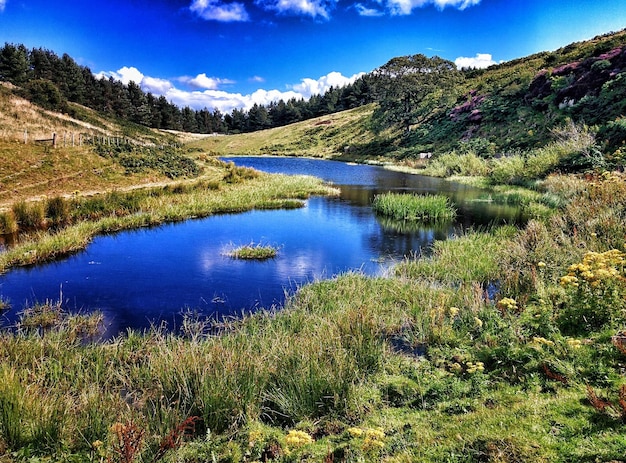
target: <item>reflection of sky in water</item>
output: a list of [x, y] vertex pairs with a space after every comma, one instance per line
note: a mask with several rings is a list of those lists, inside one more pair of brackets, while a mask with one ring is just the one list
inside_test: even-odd
[[[180, 313], [187, 308], [207, 315], [229, 315], [282, 303], [286, 292], [293, 292], [303, 284], [353, 270], [371, 274], [382, 274], [389, 264], [427, 248], [436, 239], [443, 239], [458, 230], [457, 225], [403, 229], [378, 219], [372, 213], [370, 202], [376, 190], [415, 188], [420, 177], [395, 173], [368, 166], [350, 166], [339, 163], [306, 160], [306, 165], [323, 166], [322, 172], [352, 185], [342, 188], [343, 198], [310, 198], [305, 208], [294, 210], [262, 211], [225, 215], [98, 237], [85, 251], [59, 262], [28, 269], [18, 269], [0, 277], [0, 295], [11, 300], [14, 309], [7, 315], [10, 320], [26, 304], [62, 298], [67, 308], [74, 311], [100, 309], [104, 312], [113, 333], [128, 328], [146, 328], [153, 322], [167, 321], [171, 329], [180, 322]], [[235, 260], [226, 255], [229, 249], [251, 243], [259, 243], [279, 247], [278, 258], [262, 262]], [[461, 194], [456, 186], [437, 179], [426, 179], [422, 187], [429, 191], [440, 187], [452, 195]], [[354, 187], [358, 182], [380, 182], [368, 188]], [[291, 159], [290, 169], [299, 165], [297, 159]], [[485, 216], [481, 219], [487, 223], [494, 217]], [[469, 195], [477, 192], [463, 188]]]

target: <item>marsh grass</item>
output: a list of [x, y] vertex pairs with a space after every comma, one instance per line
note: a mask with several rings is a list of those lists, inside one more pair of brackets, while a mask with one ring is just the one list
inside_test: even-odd
[[[14, 266], [30, 265], [55, 259], [83, 249], [96, 235], [193, 218], [199, 218], [219, 213], [242, 212], [259, 207], [263, 209], [302, 206], [302, 201], [312, 195], [337, 194], [337, 190], [327, 186], [317, 179], [307, 176], [292, 176], [255, 174], [236, 183], [221, 183], [218, 189], [211, 183], [200, 181], [193, 187], [187, 187], [177, 194], [170, 188], [157, 188], [127, 192], [115, 191], [88, 198], [73, 198], [65, 202], [70, 211], [66, 226], [37, 231], [21, 237], [17, 244], [0, 253], [0, 273]], [[33, 223], [45, 220], [43, 204], [18, 203], [16, 216], [22, 217], [22, 223]], [[65, 207], [57, 205], [54, 210]], [[36, 209], [36, 215], [30, 212]], [[28, 218], [34, 215], [35, 220]]]
[[235, 259], [250, 260], [266, 260], [275, 258], [278, 254], [278, 248], [274, 246], [251, 242], [250, 244], [237, 247], [228, 252], [229, 256]]
[[406, 221], [423, 221], [434, 222], [450, 220], [456, 216], [456, 211], [451, 204], [448, 197], [440, 195], [423, 195], [391, 193], [383, 193], [374, 197], [372, 207], [377, 214], [397, 220]]

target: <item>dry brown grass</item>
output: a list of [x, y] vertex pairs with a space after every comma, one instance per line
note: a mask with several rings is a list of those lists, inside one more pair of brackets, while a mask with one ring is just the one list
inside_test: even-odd
[[[123, 133], [123, 128], [84, 107], [78, 108], [89, 122], [74, 119], [68, 115], [45, 110], [16, 95], [13, 86], [7, 83], [0, 83], [0, 210], [7, 210], [13, 203], [53, 196], [85, 195], [112, 190], [123, 190], [168, 184], [173, 182], [157, 172], [147, 172], [139, 174], [128, 174], [123, 167], [111, 160], [97, 155], [89, 145], [79, 146], [79, 134], [88, 134], [92, 136], [113, 136]], [[166, 137], [171, 140], [173, 134], [161, 134], [146, 129], [145, 133], [137, 133], [131, 138], [147, 141]], [[41, 143], [34, 140], [50, 139], [53, 133], [57, 133], [57, 148], [53, 148], [51, 142]], [[207, 175], [211, 176], [213, 171], [209, 166]], [[23, 134], [28, 131], [27, 144]]]

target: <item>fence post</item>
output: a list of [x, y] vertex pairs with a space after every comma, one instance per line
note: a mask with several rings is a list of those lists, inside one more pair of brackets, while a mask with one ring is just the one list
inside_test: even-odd
[[53, 148], [56, 148], [57, 145], [56, 144], [57, 135], [55, 131], [52, 136], [52, 144]]
[[72, 132], [71, 137], [71, 141], [72, 145], [70, 146], [74, 147], [75, 145], [75, 136], [74, 132]]

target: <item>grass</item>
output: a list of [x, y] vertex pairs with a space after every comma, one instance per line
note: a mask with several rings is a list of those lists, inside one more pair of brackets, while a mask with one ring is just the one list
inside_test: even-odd
[[[237, 155], [268, 155], [291, 156], [308, 156], [320, 158], [340, 158], [345, 160], [372, 157], [372, 146], [383, 139], [391, 143], [389, 134], [383, 134], [377, 137], [371, 130], [371, 115], [374, 109], [372, 104], [354, 109], [324, 116], [286, 126], [250, 133], [211, 137], [190, 143], [190, 147], [195, 147], [216, 156]], [[369, 149], [370, 156], [366, 156]]]
[[424, 221], [433, 222], [451, 220], [456, 216], [456, 211], [452, 206], [448, 197], [440, 195], [424, 195], [389, 193], [385, 193], [374, 196], [372, 207], [377, 214], [397, 220], [402, 221]]
[[250, 244], [237, 247], [228, 253], [229, 256], [236, 259], [249, 260], [265, 260], [275, 258], [278, 254], [278, 248], [274, 247], [274, 246], [251, 243]]
[[[70, 202], [70, 210], [74, 211], [68, 220], [70, 224], [59, 229], [52, 228], [38, 231], [21, 238], [18, 243], [0, 254], [0, 272], [5, 272], [11, 267], [28, 265], [56, 259], [85, 248], [95, 235], [193, 218], [198, 218], [220, 213], [243, 212], [257, 207], [265, 209], [269, 208], [294, 207], [294, 201], [301, 201], [314, 194], [336, 194], [336, 190], [325, 185], [319, 180], [307, 176], [261, 175], [256, 173], [249, 178], [242, 178], [236, 182], [207, 183], [202, 180], [179, 190], [170, 186], [127, 192], [114, 192], [89, 198], [76, 198]], [[34, 203], [31, 207], [44, 208], [39, 204]], [[225, 175], [231, 178], [227, 168]]]

